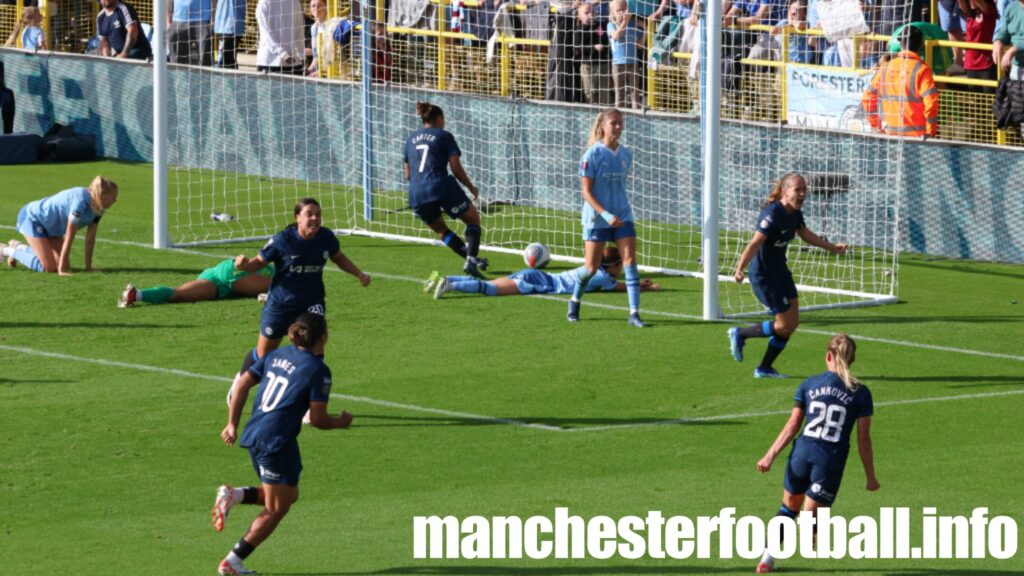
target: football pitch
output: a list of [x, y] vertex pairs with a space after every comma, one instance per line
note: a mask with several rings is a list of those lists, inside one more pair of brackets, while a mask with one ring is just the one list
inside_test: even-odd
[[[757, 562], [743, 559], [419, 560], [413, 557], [413, 516], [549, 516], [560, 506], [579, 516], [712, 515], [733, 506], [739, 515], [773, 516], [780, 502], [786, 451], [765, 476], [754, 468], [787, 419], [795, 389], [806, 376], [822, 372], [829, 335], [847, 331], [859, 342], [853, 372], [870, 387], [876, 404], [872, 430], [880, 491], [867, 493], [861, 462], [852, 448], [835, 514], [877, 516], [881, 507], [938, 508], [938, 514], [967, 516], [980, 505], [1024, 524], [1024, 267], [905, 255], [900, 265], [900, 303], [883, 307], [809, 313], [776, 366], [791, 379], [755, 380], [751, 375], [766, 341], [749, 342], [745, 364], [730, 357], [725, 324], [700, 321], [701, 282], [663, 276], [664, 292], [642, 295], [646, 331], [626, 327], [625, 294], [588, 294], [579, 324], [566, 323], [563, 297], [503, 297], [451, 294], [436, 302], [420, 285], [432, 270], [461, 275], [460, 261], [444, 248], [342, 235], [342, 250], [374, 279], [368, 288], [332, 267], [325, 275], [330, 336], [325, 357], [335, 376], [329, 411], [345, 409], [357, 416], [350, 430], [322, 431], [307, 427], [300, 436], [304, 465], [299, 500], [277, 530], [245, 563], [262, 574], [493, 574], [498, 575], [749, 574]], [[258, 242], [162, 251], [152, 249], [152, 167], [144, 164], [100, 162], [54, 166], [2, 167], [0, 241], [11, 239], [20, 206], [103, 174], [120, 184], [119, 202], [102, 218], [92, 273], [82, 273], [84, 232], [75, 241], [71, 278], [0, 269], [0, 574], [212, 574], [259, 510], [252, 506], [235, 506], [222, 533], [213, 532], [208, 515], [218, 484], [253, 485], [257, 480], [245, 450], [225, 447], [218, 436], [226, 420], [225, 394], [243, 354], [255, 344], [261, 304], [252, 299], [118, 309], [115, 302], [124, 284], [177, 286], [223, 258], [259, 250]], [[1024, 550], [1009, 560], [811, 560], [797, 557], [778, 563], [785, 573], [935, 575], [1024, 574]], [[490, 253], [490, 277], [522, 269], [520, 257]]]

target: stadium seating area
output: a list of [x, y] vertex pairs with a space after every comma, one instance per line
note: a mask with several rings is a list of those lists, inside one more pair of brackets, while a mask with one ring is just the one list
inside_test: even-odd
[[[434, 0], [415, 27], [380, 26], [374, 35], [375, 80], [397, 86], [434, 88], [440, 90], [543, 100], [548, 79], [549, 53], [554, 29], [523, 29], [523, 22], [537, 22], [524, 17], [527, 10], [555, 13], [571, 7], [531, 1], [504, 7], [490, 0]], [[973, 81], [951, 70], [935, 74], [941, 90], [939, 138], [952, 141], [1017, 146], [1024, 146], [1019, 131], [998, 131], [991, 111], [995, 81]], [[723, 101], [722, 118], [759, 122], [787, 122], [786, 95], [788, 52], [782, 49], [777, 60], [745, 60], [744, 89]], [[642, 65], [645, 107], [649, 110], [685, 114], [698, 113], [698, 83], [688, 71], [691, 53], [671, 51], [656, 65]], [[54, 50], [83, 53], [94, 34], [96, 3], [80, 1], [53, 3], [45, 24]], [[359, 43], [354, 41], [333, 64], [321, 67], [318, 75], [329, 79], [356, 80], [360, 78]], [[867, 33], [855, 37], [853, 43], [860, 60], [842, 71], [867, 73], [889, 36]], [[258, 42], [255, 0], [250, 0], [245, 35], [239, 47], [243, 53], [254, 53]], [[494, 30], [496, 8], [524, 18], [515, 21], [514, 35], [493, 34], [490, 58], [488, 40]], [[22, 0], [13, 5], [0, 5], [0, 37], [6, 38], [13, 29]], [[926, 60], [932, 63], [942, 50], [970, 45], [946, 40], [930, 40]], [[642, 32], [647, 54], [651, 54], [657, 40], [654, 24], [646, 23]], [[131, 2], [143, 22], [152, 21], [152, 0]], [[775, 37], [783, 42], [795, 35], [821, 38], [822, 30], [814, 28], [803, 31], [783, 31]], [[375, 22], [395, 21], [382, 6], [371, 13]], [[328, 5], [328, 14], [342, 14], [352, 9], [332, 0]], [[747, 28], [757, 34], [768, 35], [772, 26], [754, 25]], [[811, 64], [826, 72], [838, 68]]]

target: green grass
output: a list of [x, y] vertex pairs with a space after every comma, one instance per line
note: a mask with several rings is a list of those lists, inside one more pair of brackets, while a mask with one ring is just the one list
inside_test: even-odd
[[[623, 310], [585, 306], [580, 324], [565, 323], [563, 302], [540, 298], [426, 297], [414, 281], [437, 269], [456, 274], [460, 262], [438, 247], [342, 237], [344, 252], [376, 278], [366, 290], [345, 273], [326, 273], [331, 336], [326, 356], [335, 374], [335, 393], [369, 400], [333, 399], [332, 410], [346, 408], [358, 417], [349, 431], [304, 430], [302, 496], [277, 532], [247, 563], [264, 574], [748, 574], [754, 563], [743, 560], [416, 561], [412, 557], [412, 518], [416, 515], [549, 515], [560, 505], [579, 515], [709, 515], [731, 505], [742, 515], [771, 516], [779, 503], [784, 460], [763, 477], [753, 467], [781, 428], [800, 378], [822, 371], [827, 334], [844, 330], [861, 337], [855, 372], [868, 383], [878, 404], [873, 430], [881, 492], [867, 493], [859, 460], [851, 455], [836, 513], [877, 515], [880, 506], [938, 506], [941, 514], [968, 514], [977, 505], [1024, 521], [1024, 498], [1020, 490], [1024, 427], [1024, 268], [907, 255], [901, 261], [901, 303], [892, 306], [809, 314], [777, 366], [795, 377], [780, 381], [754, 381], [750, 374], [764, 343], [752, 343], [742, 366], [729, 358], [724, 324], [699, 322], [700, 281], [662, 277], [667, 291], [642, 298], [651, 330], [628, 329]], [[94, 273], [62, 277], [3, 269], [0, 340], [0, 574], [211, 574], [257, 511], [236, 507], [223, 534], [213, 533], [207, 512], [219, 483], [249, 484], [256, 480], [246, 454], [219, 442], [228, 379], [255, 340], [260, 305], [248, 300], [116, 309], [115, 300], [124, 283], [180, 285], [223, 256], [257, 251], [258, 243], [162, 252], [134, 244], [151, 242], [151, 172], [147, 165], [104, 162], [57, 166], [4, 167], [0, 220], [8, 237], [21, 204], [104, 173], [121, 184], [121, 199], [102, 221]], [[1003, 574], [1024, 572], [1024, 552], [1012, 560], [788, 560], [787, 572], [862, 574]], [[417, 407], [545, 424], [567, 431], [550, 431], [422, 410]], [[673, 425], [627, 427], [640, 422], [777, 412]], [[515, 256], [494, 254], [492, 270], [505, 274], [522, 266]], [[586, 301], [622, 307], [625, 295], [590, 296]], [[81, 267], [82, 243], [76, 243], [72, 263]], [[961, 400], [900, 402], [960, 396]]]

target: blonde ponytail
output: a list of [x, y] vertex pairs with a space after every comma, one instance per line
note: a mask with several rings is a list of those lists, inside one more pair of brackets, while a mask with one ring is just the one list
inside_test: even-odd
[[786, 189], [793, 187], [798, 180], [806, 182], [805, 178], [800, 174], [796, 172], [791, 172], [786, 174], [775, 183], [769, 195], [764, 204], [765, 207], [779, 200]]
[[855, 361], [856, 351], [856, 343], [850, 336], [844, 333], [839, 333], [831, 338], [829, 344], [828, 349], [832, 354], [834, 371], [840, 378], [843, 382], [846, 388], [851, 392], [855, 392], [862, 383], [850, 373], [850, 366]]
[[605, 135], [604, 132], [603, 125], [610, 115], [615, 114], [621, 115], [622, 113], [616, 108], [607, 108], [600, 112], [595, 119], [591, 129], [587, 146], [589, 148], [599, 141], [603, 141]]

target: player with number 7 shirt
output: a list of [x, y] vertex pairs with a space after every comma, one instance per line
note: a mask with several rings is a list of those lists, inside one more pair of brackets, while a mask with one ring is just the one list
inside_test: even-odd
[[[831, 507], [839, 490], [849, 450], [852, 431], [856, 424], [858, 450], [866, 475], [866, 490], [877, 491], [880, 486], [875, 474], [873, 451], [870, 429], [873, 404], [871, 392], [850, 373], [850, 366], [855, 360], [856, 342], [846, 334], [837, 334], [830, 339], [825, 359], [828, 371], [808, 378], [797, 388], [794, 405], [789, 419], [768, 451], [756, 464], [762, 474], [769, 471], [775, 459], [792, 439], [797, 437], [786, 466], [783, 501], [776, 515], [796, 518], [801, 508], [817, 514], [817, 508]], [[756, 573], [774, 572], [774, 560], [766, 550]]]

